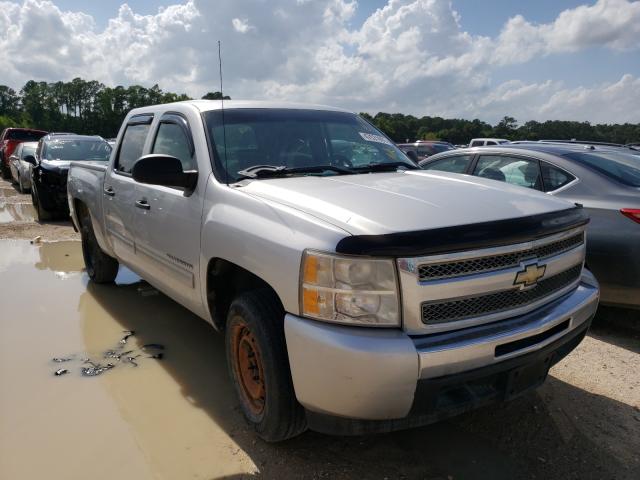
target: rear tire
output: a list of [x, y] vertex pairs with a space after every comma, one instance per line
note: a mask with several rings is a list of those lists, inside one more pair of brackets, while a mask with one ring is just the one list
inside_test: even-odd
[[117, 260], [103, 252], [98, 243], [93, 230], [90, 216], [88, 214], [81, 219], [81, 226], [80, 230], [82, 243], [82, 251], [87, 273], [90, 279], [95, 283], [113, 283], [118, 273], [119, 264]]
[[32, 186], [32, 202], [34, 207], [36, 211], [37, 220], [41, 222], [44, 221], [48, 221], [53, 219], [53, 212], [46, 209], [41, 205], [39, 197], [37, 192], [37, 188], [34, 186]]
[[298, 402], [295, 396], [290, 370], [284, 335], [284, 312], [275, 294], [267, 288], [243, 293], [234, 299], [229, 310], [226, 327], [226, 350], [229, 372], [240, 401], [245, 418], [263, 440], [270, 442], [282, 441], [300, 434], [306, 429], [306, 421], [303, 407]]

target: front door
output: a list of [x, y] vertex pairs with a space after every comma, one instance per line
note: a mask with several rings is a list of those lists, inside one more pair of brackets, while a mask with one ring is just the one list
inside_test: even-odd
[[105, 219], [106, 231], [115, 254], [121, 262], [128, 266], [133, 267], [135, 256], [135, 245], [134, 224], [136, 220], [135, 212], [136, 184], [131, 175], [131, 171], [136, 161], [142, 154], [153, 117], [149, 115], [137, 115], [131, 117], [125, 128], [113, 166], [107, 170], [102, 193], [104, 200], [103, 204]]
[[[203, 195], [197, 188], [192, 192], [179, 188], [137, 183], [136, 187], [135, 210], [136, 263], [142, 275], [153, 279], [157, 286], [182, 304], [196, 309], [201, 306], [199, 278], [200, 233], [203, 204]], [[163, 115], [157, 125], [150, 146], [149, 153], [165, 154], [173, 156], [181, 160], [184, 171], [198, 169], [193, 141], [187, 120], [180, 115], [173, 113]]]

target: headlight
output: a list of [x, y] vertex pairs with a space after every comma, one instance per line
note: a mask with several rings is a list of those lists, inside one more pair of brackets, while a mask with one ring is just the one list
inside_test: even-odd
[[363, 259], [309, 251], [303, 253], [300, 294], [301, 311], [303, 316], [325, 321], [345, 324], [392, 327], [400, 326], [400, 315], [398, 285], [394, 262], [389, 259]]

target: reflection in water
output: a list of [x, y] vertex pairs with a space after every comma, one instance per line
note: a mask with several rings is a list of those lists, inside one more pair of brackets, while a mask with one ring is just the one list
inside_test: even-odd
[[35, 212], [34, 208], [31, 204], [21, 203], [8, 203], [0, 202], [0, 223], [21, 222], [33, 221], [35, 218]]
[[80, 242], [76, 241], [60, 241], [56, 242], [49, 242], [37, 244], [40, 260], [34, 265], [40, 270], [51, 270], [64, 273], [81, 272], [84, 268], [84, 263], [80, 247]]

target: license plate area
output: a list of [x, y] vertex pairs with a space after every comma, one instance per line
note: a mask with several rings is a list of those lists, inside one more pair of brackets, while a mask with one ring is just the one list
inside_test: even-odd
[[528, 391], [537, 387], [545, 382], [552, 360], [552, 354], [549, 355], [534, 363], [530, 364], [511, 370], [508, 375], [505, 393], [505, 400], [510, 400], [523, 394]]

